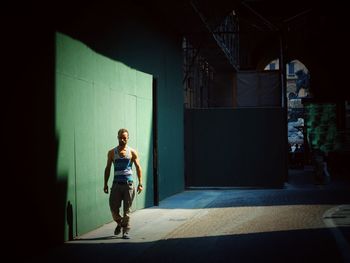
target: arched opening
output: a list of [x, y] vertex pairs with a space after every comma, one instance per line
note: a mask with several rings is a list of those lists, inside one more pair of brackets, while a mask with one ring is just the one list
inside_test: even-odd
[[[313, 97], [310, 88], [310, 73], [306, 66], [298, 59], [288, 61], [285, 66], [286, 72], [285, 71], [286, 81], [287, 112], [288, 138], [288, 163], [289, 175], [297, 170], [303, 170], [311, 165], [310, 146], [308, 139], [308, 135], [307, 120], [308, 110], [304, 103]], [[279, 70], [279, 59], [274, 59], [265, 66], [264, 70]]]

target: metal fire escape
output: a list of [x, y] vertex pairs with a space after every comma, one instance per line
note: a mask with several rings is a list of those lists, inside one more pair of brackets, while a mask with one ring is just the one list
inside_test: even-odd
[[230, 12], [227, 16], [215, 19], [207, 19], [205, 16], [193, 2], [191, 2], [192, 8], [199, 17], [208, 37], [208, 42], [204, 43], [192, 36], [184, 37], [183, 41], [184, 63], [184, 78], [183, 80], [185, 96], [185, 108], [204, 108], [211, 107], [212, 102], [211, 91], [216, 72], [229, 70], [236, 71], [239, 69], [239, 38], [238, 18], [234, 11]]

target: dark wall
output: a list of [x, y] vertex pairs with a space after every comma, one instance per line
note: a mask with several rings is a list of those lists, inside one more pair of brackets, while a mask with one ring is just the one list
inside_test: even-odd
[[278, 108], [248, 108], [244, 109], [194, 109], [185, 111], [185, 144], [186, 166], [186, 187], [199, 186], [211, 187], [216, 186], [282, 187], [287, 173], [286, 162], [286, 134], [283, 126], [286, 118], [283, 111]]
[[64, 196], [65, 182], [56, 182], [55, 178], [56, 162], [56, 141], [54, 129], [54, 32], [52, 28], [52, 21], [47, 17], [31, 10], [18, 9], [6, 10], [3, 15], [5, 30], [1, 32], [4, 38], [2, 50], [5, 69], [2, 87], [2, 114], [4, 114], [4, 154], [4, 193], [6, 194], [5, 207], [2, 212], [2, 216], [5, 220], [3, 238], [7, 240], [5, 250], [13, 258], [24, 256], [28, 260], [32, 254], [39, 253], [52, 245], [60, 242], [58, 233], [62, 231], [64, 219], [64, 207], [57, 202], [59, 194]]
[[233, 95], [234, 88], [233, 90], [234, 84], [234, 72], [227, 72], [229, 73], [223, 72], [225, 73], [216, 73], [215, 76], [212, 87], [211, 85], [210, 94], [210, 99], [211, 101], [210, 106], [213, 107], [233, 107], [234, 105], [234, 93]]

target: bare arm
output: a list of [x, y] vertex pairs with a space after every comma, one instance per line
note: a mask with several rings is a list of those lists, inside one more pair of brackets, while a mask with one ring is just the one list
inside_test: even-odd
[[107, 162], [104, 173], [104, 191], [107, 195], [108, 193], [108, 182], [110, 175], [110, 171], [113, 160], [113, 156], [114, 154], [113, 150], [108, 151]]
[[142, 179], [142, 169], [139, 160], [137, 152], [134, 150], [132, 150], [132, 160], [135, 165], [139, 184], [138, 183], [137, 191], [139, 194], [143, 190]]

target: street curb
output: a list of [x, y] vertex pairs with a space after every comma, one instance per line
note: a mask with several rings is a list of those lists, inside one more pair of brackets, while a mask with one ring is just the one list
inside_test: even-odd
[[323, 215], [323, 220], [325, 224], [331, 232], [333, 235], [336, 241], [344, 262], [350, 263], [350, 245], [339, 228], [343, 225], [335, 219], [341, 218], [343, 223], [346, 222], [348, 227], [350, 223], [350, 205], [346, 204], [344, 205], [340, 205], [332, 208], [326, 211]]

